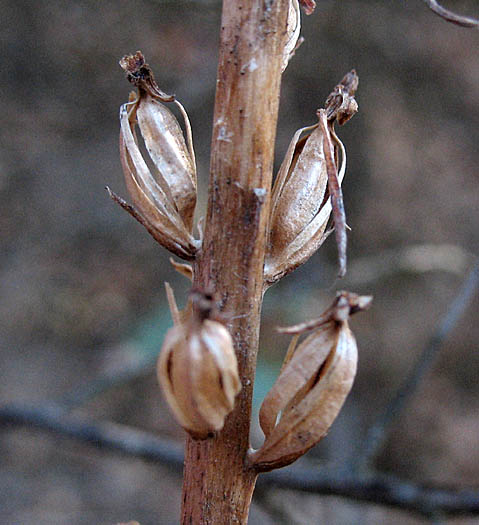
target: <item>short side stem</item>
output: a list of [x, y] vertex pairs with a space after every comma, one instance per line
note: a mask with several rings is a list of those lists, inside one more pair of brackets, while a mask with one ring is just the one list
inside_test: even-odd
[[208, 208], [202, 252], [198, 252], [195, 270], [195, 286], [215, 291], [235, 344], [242, 385], [233, 413], [227, 418], [224, 429], [212, 438], [202, 441], [187, 438], [183, 492], [182, 524], [245, 524], [257, 475], [246, 463], [249, 440], [251, 405], [259, 332], [263, 284], [263, 271], [279, 94], [289, 0], [224, 0], [212, 146]]

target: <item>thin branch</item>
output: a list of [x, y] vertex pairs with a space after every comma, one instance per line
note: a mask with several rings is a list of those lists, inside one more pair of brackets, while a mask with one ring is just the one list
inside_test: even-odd
[[130, 427], [109, 422], [99, 422], [86, 417], [70, 415], [61, 407], [52, 404], [48, 406], [36, 407], [18, 404], [0, 407], [0, 424], [4, 424], [28, 426], [44, 430], [80, 441], [101, 448], [116, 450], [129, 455], [165, 464], [177, 469], [181, 468], [183, 464], [183, 454], [181, 445], [175, 442], [158, 438], [152, 434]]
[[[479, 491], [470, 489], [456, 489], [424, 486], [394, 477], [377, 474], [369, 476], [339, 476], [326, 468], [322, 470], [307, 466], [303, 465], [275, 471], [261, 476], [258, 483], [261, 490], [275, 487], [317, 494], [341, 496], [354, 500], [380, 504], [411, 511], [429, 516], [439, 512], [452, 515], [461, 514], [479, 515]], [[9, 405], [0, 408], [0, 423], [5, 428], [9, 425], [33, 427], [51, 432], [102, 448], [117, 451], [127, 455], [163, 464], [179, 472], [183, 466], [183, 454], [179, 444], [170, 440], [161, 439], [150, 433], [115, 423], [95, 421], [89, 418], [69, 415], [62, 409], [55, 406], [33, 407], [25, 405]]]
[[415, 394], [418, 386], [425, 375], [431, 368], [444, 341], [456, 326], [479, 287], [479, 257], [458, 292], [436, 330], [423, 350], [409, 375], [405, 379], [396, 392], [393, 398], [376, 421], [370, 428], [362, 445], [360, 453], [355, 458], [353, 463], [356, 469], [366, 469], [374, 458], [390, 431], [392, 423], [403, 410], [406, 405]]
[[278, 470], [261, 476], [258, 482], [258, 488], [272, 486], [316, 494], [342, 496], [353, 500], [364, 501], [385, 505], [415, 512], [428, 516], [438, 511], [448, 514], [479, 514], [479, 492], [471, 489], [456, 490], [437, 487], [428, 487], [403, 480], [394, 476], [389, 476], [378, 474], [366, 477], [360, 476], [338, 476], [326, 469], [308, 468], [303, 466]]
[[445, 20], [451, 23], [467, 28], [479, 28], [479, 20], [471, 17], [462, 16], [455, 13], [442, 7], [436, 0], [424, 0], [427, 6], [436, 14]]

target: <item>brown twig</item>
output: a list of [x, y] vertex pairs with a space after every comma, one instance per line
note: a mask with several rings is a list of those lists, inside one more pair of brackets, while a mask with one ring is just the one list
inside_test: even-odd
[[479, 28], [479, 20], [475, 19], [475, 18], [459, 15], [451, 11], [446, 9], [439, 4], [436, 0], [424, 0], [427, 6], [436, 14], [445, 20], [451, 23], [467, 28]]
[[365, 471], [368, 467], [386, 438], [393, 422], [403, 410], [410, 400], [415, 394], [418, 386], [425, 375], [431, 368], [444, 341], [457, 324], [479, 288], [479, 259], [477, 259], [473, 268], [467, 276], [455, 298], [450, 304], [448, 310], [439, 324], [437, 329], [419, 356], [416, 363], [410, 373], [404, 380], [383, 412], [369, 429], [365, 438], [361, 443], [361, 449], [352, 462], [355, 469]]
[[[370, 502], [415, 512], [424, 515], [439, 511], [451, 515], [479, 515], [479, 495], [476, 489], [457, 489], [434, 486], [428, 487], [392, 476], [385, 476], [378, 473], [365, 477], [354, 475], [338, 475], [325, 468], [320, 469], [304, 465], [297, 467], [291, 467], [262, 475], [258, 483], [258, 490], [268, 490], [275, 487], [316, 494], [341, 496], [356, 501]], [[181, 448], [177, 443], [131, 427], [68, 414], [60, 407], [52, 406], [7, 405], [0, 408], [0, 424], [5, 430], [9, 426], [24, 426], [40, 429], [103, 449], [116, 451], [126, 455], [160, 463], [179, 473], [183, 465], [183, 456]]]

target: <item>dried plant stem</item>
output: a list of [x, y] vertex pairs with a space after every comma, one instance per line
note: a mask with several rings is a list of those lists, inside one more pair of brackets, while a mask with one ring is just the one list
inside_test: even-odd
[[182, 523], [209, 524], [246, 523], [257, 472], [245, 463], [249, 446], [249, 426], [263, 287], [263, 269], [273, 161], [273, 154], [278, 108], [282, 60], [289, 1], [239, 0], [224, 0], [223, 7], [216, 101], [215, 105], [208, 206], [203, 245], [195, 261], [195, 286], [214, 291], [228, 320], [228, 328], [233, 337], [243, 388], [237, 399], [235, 409], [227, 419], [223, 430], [214, 437], [200, 442], [187, 437], [183, 491]]

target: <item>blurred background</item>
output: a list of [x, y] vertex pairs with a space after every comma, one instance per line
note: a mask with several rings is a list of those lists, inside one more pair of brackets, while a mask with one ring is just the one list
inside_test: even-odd
[[[153, 362], [170, 321], [162, 282], [170, 281], [183, 305], [189, 284], [170, 267], [168, 253], [159, 247], [137, 223], [107, 197], [105, 184], [126, 198], [118, 151], [118, 109], [131, 91], [117, 60], [141, 48], [164, 91], [175, 94], [187, 109], [192, 123], [200, 180], [199, 216], [204, 214], [220, 20], [219, 1], [103, 0], [0, 1], [2, 57], [0, 151], [0, 398], [2, 403], [66, 400], [81, 414], [140, 428], [179, 441], [183, 435], [166, 408], [155, 379]], [[374, 307], [351, 321], [361, 351], [357, 380], [344, 409], [327, 438], [310, 454], [319, 469], [327, 460], [340, 465], [350, 458], [413, 364], [447, 310], [478, 252], [479, 224], [478, 120], [479, 116], [479, 33], [445, 23], [418, 0], [320, 0], [314, 15], [302, 18], [305, 41], [284, 73], [276, 148], [277, 168], [296, 128], [315, 123], [315, 112], [338, 81], [353, 67], [359, 72], [358, 113], [339, 133], [348, 151], [348, 170], [343, 188], [349, 226], [349, 273], [337, 283], [336, 247], [332, 236], [308, 263], [268, 291], [264, 305], [261, 350], [256, 389], [256, 407], [273, 381], [289, 341], [272, 330], [276, 325], [293, 324], [319, 315], [340, 288], [374, 295]], [[0, 432], [0, 524], [108, 524], [135, 519], [143, 525], [178, 523], [182, 475], [162, 466], [82, 444], [38, 430], [5, 425]], [[402, 415], [396, 421], [376, 460], [376, 468], [420, 483], [479, 487], [479, 328], [477, 295]], [[427, 524], [427, 519], [396, 510], [337, 498], [274, 490], [253, 504], [250, 524], [375, 523]], [[90, 383], [98, 378], [110, 378], [138, 366], [143, 370], [136, 377], [96, 394]], [[445, 5], [458, 12], [479, 16], [479, 4], [473, 0], [450, 0]], [[447, 520], [453, 524], [479, 523], [477, 519], [466, 517]], [[256, 426], [252, 438], [257, 446], [262, 440]]]

